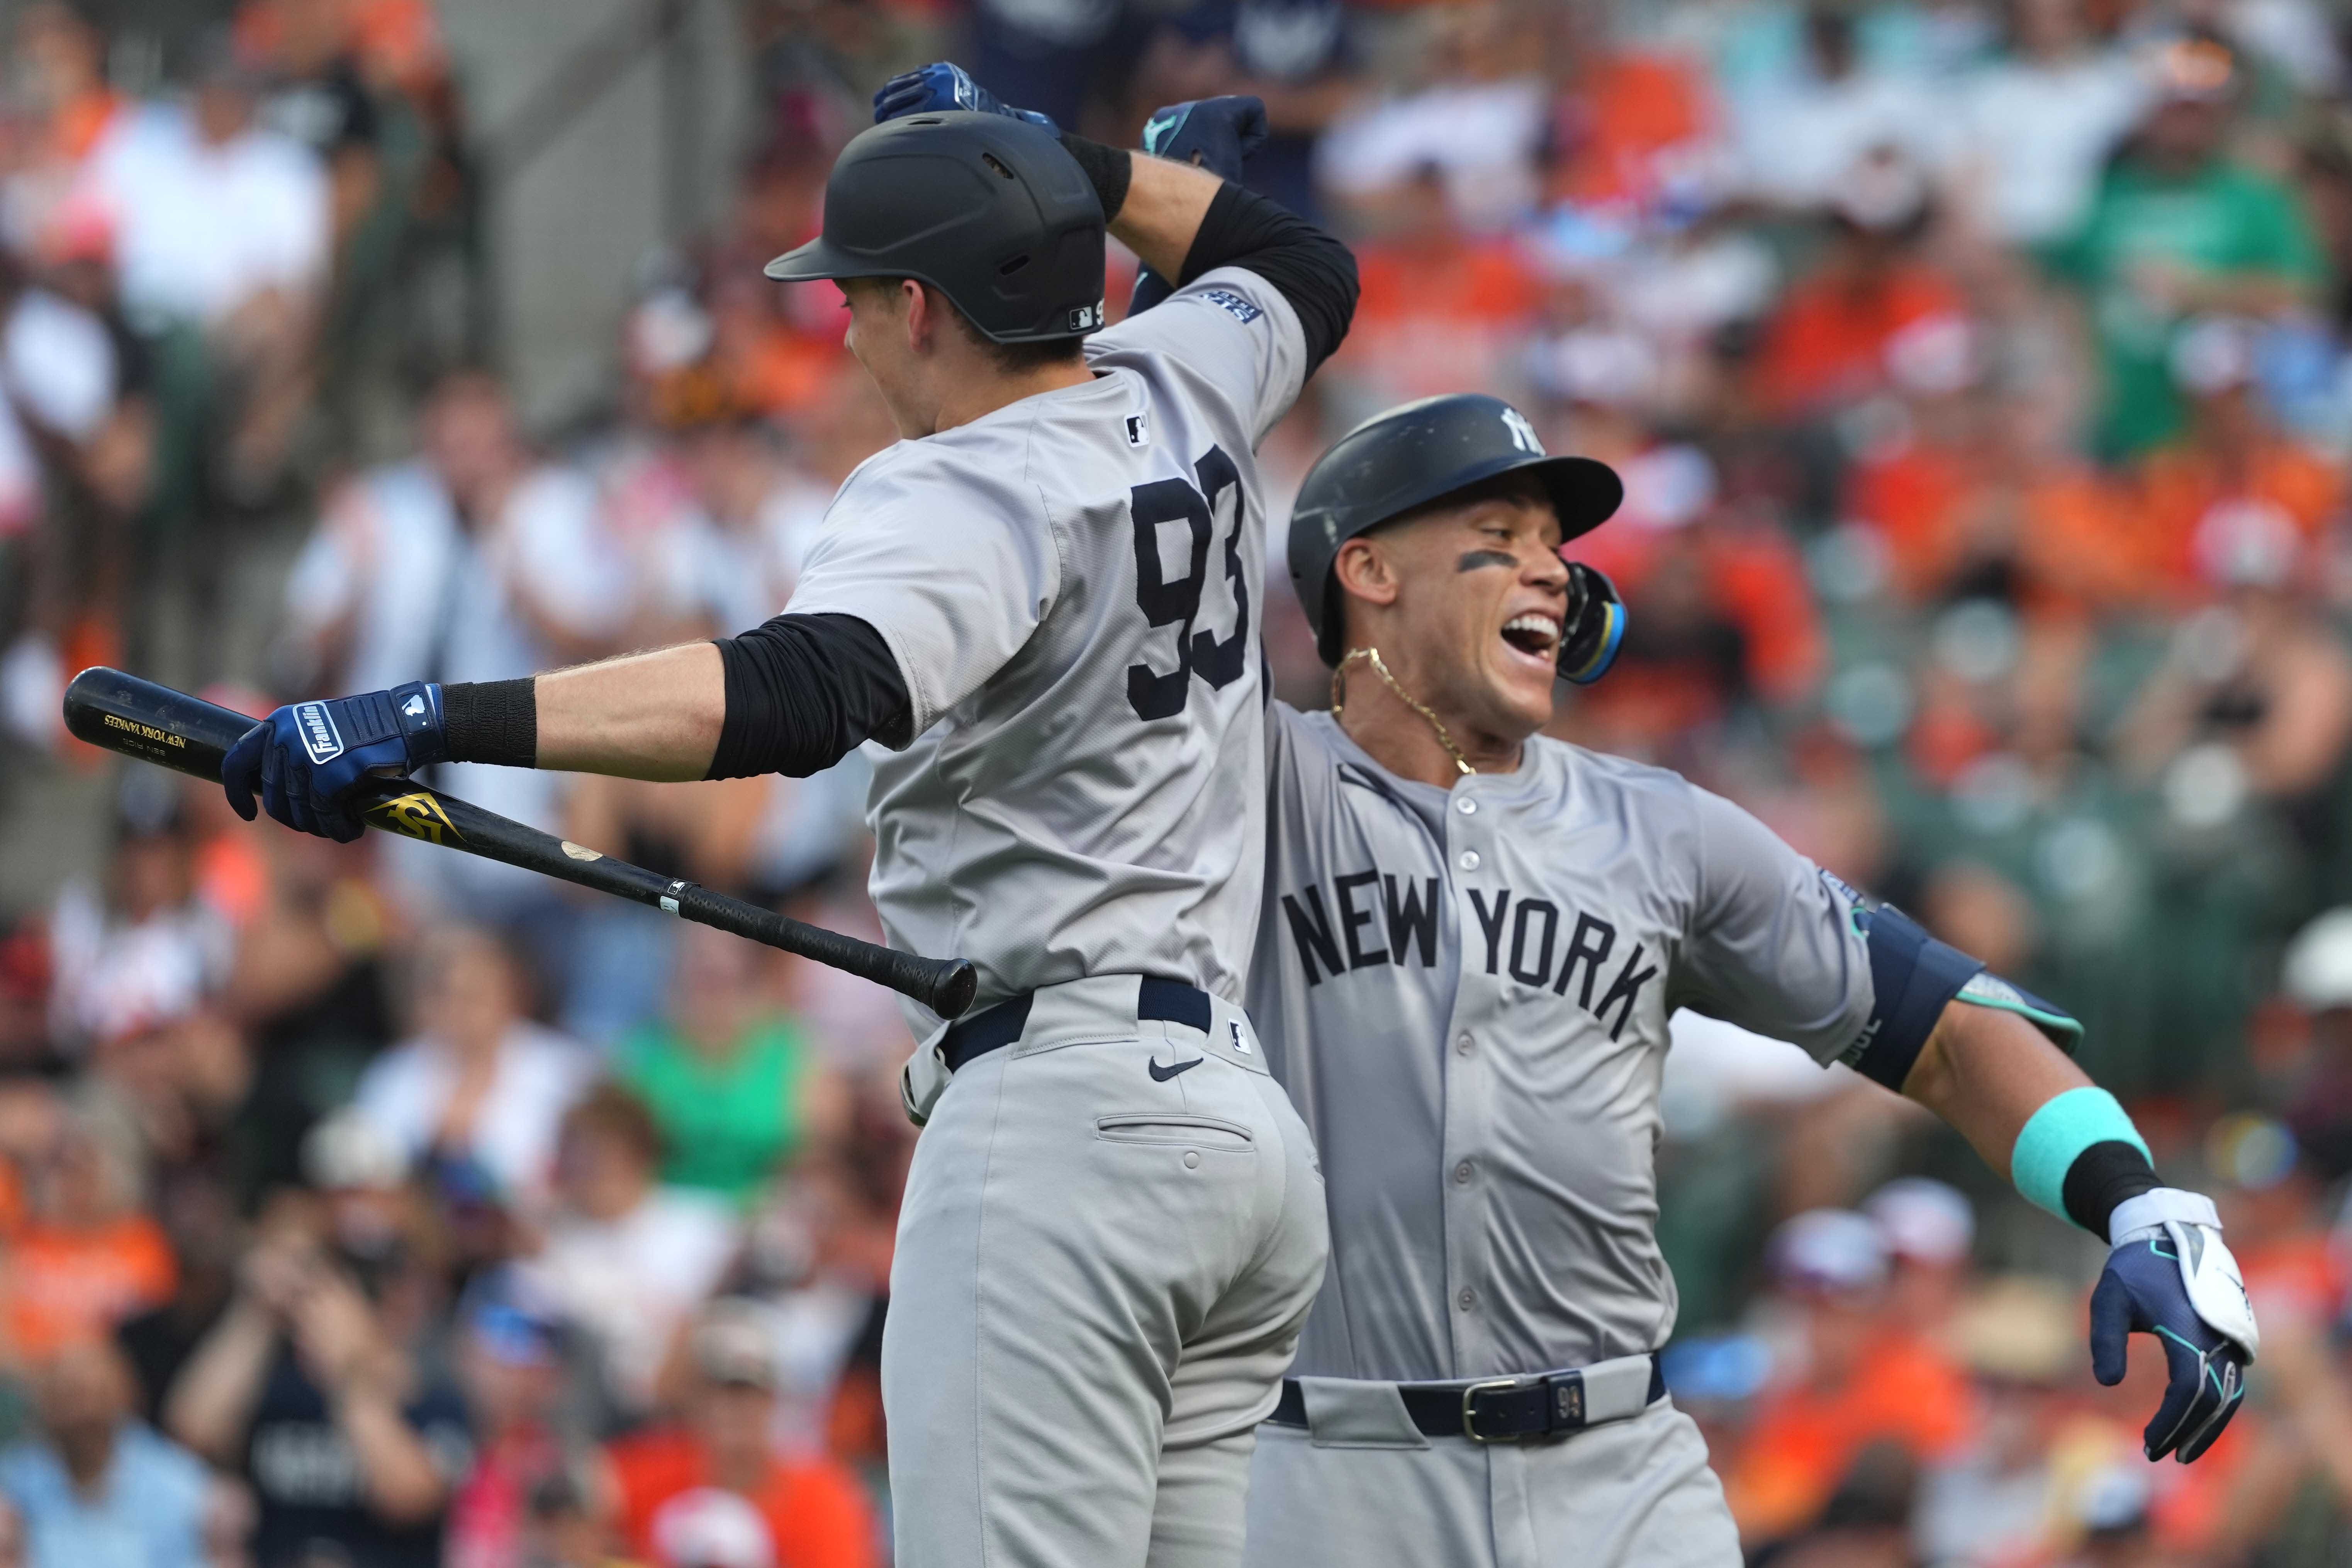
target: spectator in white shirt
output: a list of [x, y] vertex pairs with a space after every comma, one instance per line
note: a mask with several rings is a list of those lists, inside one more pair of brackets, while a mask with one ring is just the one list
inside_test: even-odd
[[226, 498], [244, 504], [261, 499], [280, 477], [297, 429], [311, 405], [318, 320], [332, 261], [332, 197], [324, 168], [310, 148], [255, 121], [256, 81], [225, 33], [212, 37], [199, 57], [196, 89], [187, 103], [159, 102], [117, 117], [91, 153], [77, 199], [104, 214], [113, 235], [113, 258], [126, 315], [135, 329], [151, 337], [181, 340], [193, 331], [203, 347], [200, 364], [175, 353], [167, 417], [197, 430], [219, 456], [208, 465], [191, 454], [181, 457], [183, 509], [198, 499], [185, 486], [216, 483]]
[[173, 781], [149, 771], [124, 774], [114, 845], [103, 889], [76, 879], [60, 892], [49, 926], [54, 968], [51, 1022], [59, 1038], [75, 1046], [116, 1039], [184, 1019], [200, 1008], [226, 980], [233, 955], [231, 931], [217, 911], [205, 906], [197, 896], [196, 843]]
[[515, 963], [493, 935], [459, 926], [436, 931], [416, 961], [415, 1036], [374, 1060], [361, 1080], [353, 1104], [354, 1112], [385, 1134], [411, 1163], [434, 1156], [471, 1159], [494, 1179], [509, 1205], [530, 1212], [547, 1194], [561, 1119], [594, 1077], [594, 1062], [585, 1048], [522, 1016], [522, 983]]
[[1540, 195], [1537, 160], [1547, 132], [1550, 94], [1517, 19], [1498, 5], [1433, 8], [1433, 23], [1440, 31], [1429, 52], [1438, 61], [1433, 79], [1419, 89], [1340, 119], [1324, 134], [1316, 153], [1316, 176], [1326, 191], [1349, 204], [1378, 209], [1433, 168], [1439, 174], [1454, 221], [1469, 229], [1489, 231], [1507, 228], [1528, 215]]
[[1872, 153], [1889, 149], [1916, 166], [1935, 172], [1946, 165], [1948, 133], [1937, 88], [1927, 79], [1869, 68], [1859, 58], [1853, 18], [1842, 9], [1818, 2], [1806, 12], [1806, 68], [1795, 79], [1757, 91], [1738, 112], [1739, 159], [1749, 195], [1790, 208], [1809, 209], [1828, 205], [1852, 170]]
[[541, 1251], [525, 1266], [528, 1279], [599, 1345], [609, 1390], [625, 1412], [642, 1415], [654, 1403], [659, 1373], [677, 1330], [716, 1289], [738, 1251], [740, 1230], [732, 1208], [717, 1194], [656, 1185], [662, 1147], [651, 1112], [626, 1089], [606, 1083], [581, 1100], [564, 1118], [557, 1164], [562, 1210], [549, 1226]]
[[[571, 466], [541, 460], [521, 439], [503, 389], [488, 375], [468, 370], [444, 379], [422, 414], [422, 456], [369, 471], [333, 497], [287, 581], [288, 662], [293, 685], [355, 689], [419, 679], [447, 682], [502, 679], [606, 651], [624, 627], [631, 602], [627, 573], [605, 531], [595, 485]], [[510, 919], [551, 897], [544, 878], [415, 844], [386, 846], [399, 882], [425, 905], [463, 906]], [[557, 774], [461, 763], [436, 770], [432, 783], [468, 801], [552, 832], [561, 827]]]
[[23, 282], [14, 258], [0, 251], [0, 542], [25, 538], [26, 620], [0, 659], [0, 719], [22, 739], [52, 749], [64, 738], [59, 705], [66, 671], [60, 651], [79, 617], [111, 628], [121, 614], [126, 521], [144, 493], [147, 429], [143, 400], [125, 395], [116, 342], [101, 317], [58, 291]]
[[1973, 214], [1990, 237], [2008, 245], [2043, 245], [2063, 238], [2076, 227], [2105, 161], [2139, 116], [2146, 94], [2146, 81], [2126, 55], [2092, 38], [2080, 0], [2012, 0], [2009, 58], [1978, 73], [1960, 88], [1957, 174], [1964, 210]]
[[189, 102], [153, 102], [119, 119], [95, 148], [84, 178], [112, 220], [117, 268], [127, 309], [151, 324], [188, 320], [216, 328], [267, 292], [310, 295], [323, 283], [331, 260], [331, 210], [328, 181], [316, 155], [296, 140], [255, 123], [255, 84], [223, 42], [205, 56], [199, 87]]

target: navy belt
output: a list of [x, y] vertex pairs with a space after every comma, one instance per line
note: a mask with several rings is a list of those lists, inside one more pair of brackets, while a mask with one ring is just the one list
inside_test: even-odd
[[[959, 1021], [948, 1029], [938, 1047], [950, 1072], [959, 1071], [970, 1061], [1018, 1040], [1025, 1026], [1034, 996], [1034, 991], [1006, 999]], [[1180, 982], [1145, 975], [1139, 981], [1137, 1012], [1139, 1019], [1179, 1023], [1208, 1033], [1213, 1021], [1213, 1003], [1209, 994]]]
[[[1476, 1442], [1542, 1440], [1581, 1430], [1588, 1425], [1581, 1370], [1572, 1369], [1521, 1378], [1394, 1384], [1415, 1427], [1425, 1436], [1463, 1436]], [[1285, 1379], [1279, 1401], [1268, 1420], [1277, 1425], [1305, 1428], [1309, 1425], [1302, 1386], [1295, 1380]], [[1652, 1354], [1647, 1404], [1654, 1404], [1667, 1392], [1656, 1355]]]

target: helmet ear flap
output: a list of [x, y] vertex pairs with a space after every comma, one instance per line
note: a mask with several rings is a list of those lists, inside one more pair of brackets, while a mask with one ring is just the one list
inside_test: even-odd
[[1570, 562], [1566, 622], [1557, 661], [1559, 676], [1577, 685], [1590, 685], [1599, 680], [1612, 666], [1621, 647], [1627, 622], [1626, 609], [1608, 576], [1581, 562]]

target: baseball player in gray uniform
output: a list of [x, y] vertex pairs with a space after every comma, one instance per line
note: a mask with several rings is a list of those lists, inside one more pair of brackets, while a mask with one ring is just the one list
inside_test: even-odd
[[[979, 1007], [950, 1026], [922, 1015], [906, 1090], [922, 1133], [904, 1203], [883, 1363], [898, 1561], [903, 1566], [1224, 1564], [1238, 1561], [1250, 1451], [1325, 1267], [1325, 1212], [1310, 1145], [1240, 1006], [1264, 878], [1263, 509], [1253, 448], [1345, 331], [1356, 294], [1352, 259], [1337, 242], [1237, 186], [1176, 162], [1121, 153], [997, 111], [948, 66], [887, 88], [879, 123], [844, 150], [828, 181], [823, 235], [769, 266], [776, 279], [841, 280], [849, 337], [905, 437], [845, 481], [786, 612], [750, 633], [511, 682], [405, 688], [278, 710], [243, 740], [223, 769], [231, 803], [336, 838], [360, 831], [345, 798], [361, 774], [463, 760], [669, 779], [813, 772], [876, 740], [874, 899], [895, 944], [978, 966]], [[1101, 328], [1105, 222], [1177, 289], [1146, 317]], [[1204, 107], [1195, 137], [1231, 136], [1244, 104]]]
[[1699, 1434], [1662, 1389], [1654, 1354], [1674, 1331], [1676, 1294], [1655, 1238], [1659, 1085], [1670, 1014], [1686, 1006], [1843, 1062], [1940, 1112], [2032, 1198], [2116, 1244], [2093, 1304], [2092, 1352], [2101, 1380], [2121, 1378], [2128, 1331], [2154, 1331], [2170, 1359], [2171, 1386], [2146, 1436], [2149, 1457], [2199, 1455], [2235, 1411], [2256, 1331], [2210, 1201], [2159, 1185], [2129, 1119], [2069, 1061], [2074, 1022], [1812, 866], [1742, 810], [1671, 773], [1543, 738], [1558, 679], [1598, 677], [1625, 622], [1604, 578], [1562, 560], [1561, 544], [1608, 517], [1621, 489], [1603, 465], [1545, 454], [1529, 422], [1497, 399], [1463, 395], [1403, 406], [1344, 437], [1306, 478], [1289, 536], [1290, 566], [1325, 659], [1339, 669], [1332, 713], [1270, 712], [1271, 867], [1248, 1002], [1282, 1079], [1318, 1140], [1329, 1198], [1332, 1261], [1282, 1401], [1261, 1435], [1249, 1507], [1249, 1562], [1257, 1566], [1738, 1564], [1741, 1548]]

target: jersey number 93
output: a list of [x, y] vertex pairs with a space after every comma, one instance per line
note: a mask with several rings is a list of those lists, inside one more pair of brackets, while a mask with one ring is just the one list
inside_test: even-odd
[[[1250, 609], [1241, 552], [1244, 509], [1236, 468], [1221, 448], [1212, 446], [1194, 464], [1198, 488], [1181, 479], [1160, 479], [1132, 488], [1131, 509], [1137, 570], [1137, 602], [1151, 627], [1177, 626], [1177, 668], [1162, 675], [1140, 661], [1127, 671], [1129, 701], [1139, 717], [1147, 721], [1171, 718], [1183, 711], [1195, 673], [1214, 689], [1223, 689], [1244, 671]], [[1223, 552], [1225, 574], [1232, 585], [1236, 615], [1231, 635], [1221, 639], [1209, 629], [1197, 629], [1213, 533], [1220, 521], [1229, 521]], [[1189, 566], [1183, 577], [1171, 581], [1163, 574], [1160, 528], [1181, 521], [1189, 525]], [[1230, 491], [1233, 502], [1229, 510], [1222, 505]]]

